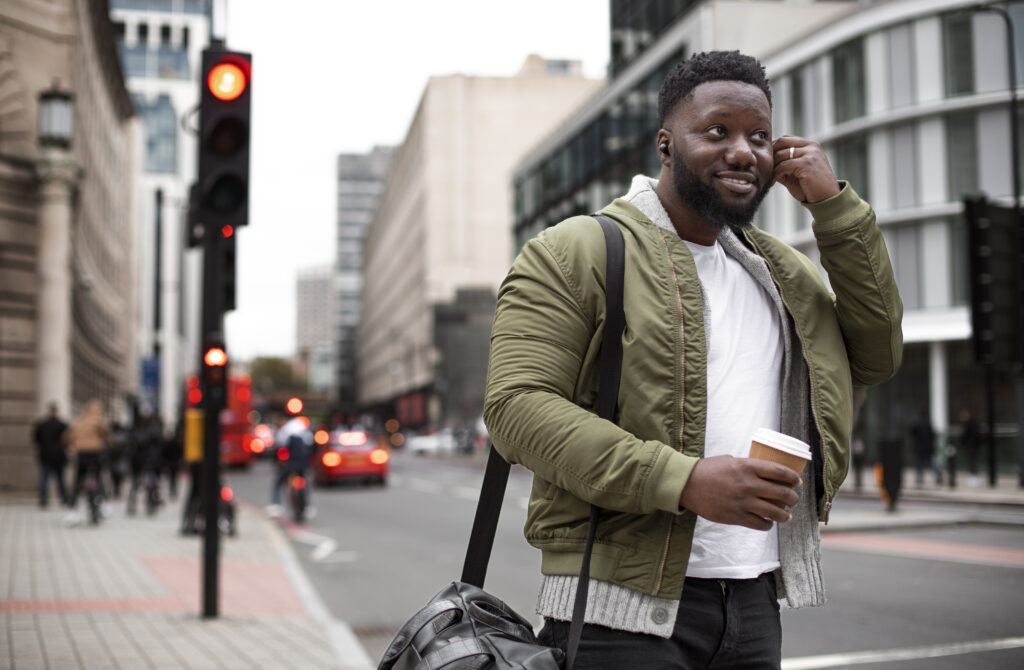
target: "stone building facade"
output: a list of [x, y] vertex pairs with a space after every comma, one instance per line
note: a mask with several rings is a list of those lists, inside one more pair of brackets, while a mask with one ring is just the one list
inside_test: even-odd
[[[35, 478], [34, 450], [30, 438], [31, 424], [54, 402], [64, 418], [71, 418], [92, 398], [102, 399], [112, 419], [122, 415], [136, 379], [134, 352], [136, 266], [132, 191], [138, 158], [138, 127], [118, 61], [106, 0], [5, 0], [0, 6], [0, 490], [32, 488]], [[42, 142], [39, 136], [40, 94], [54, 90], [69, 94], [73, 111], [70, 142]]]

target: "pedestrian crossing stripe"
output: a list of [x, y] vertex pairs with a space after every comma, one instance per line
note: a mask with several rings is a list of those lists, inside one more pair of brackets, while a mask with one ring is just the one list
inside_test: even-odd
[[1024, 647], [1024, 636], [1007, 638], [895, 649], [842, 653], [783, 659], [781, 666], [782, 670], [817, 670], [863, 664], [887, 663], [1002, 650]]

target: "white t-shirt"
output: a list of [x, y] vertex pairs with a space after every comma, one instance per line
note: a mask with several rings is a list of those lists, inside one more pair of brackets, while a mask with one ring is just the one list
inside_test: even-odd
[[[708, 307], [710, 324], [706, 324], [707, 337], [707, 414], [704, 455], [709, 456], [728, 454], [739, 457], [747, 457], [752, 434], [758, 427], [779, 430], [784, 347], [780, 316], [771, 298], [746, 269], [717, 243], [710, 247], [686, 242], [692, 253]], [[698, 517], [686, 576], [705, 578], [752, 578], [779, 567], [777, 527], [766, 532], [735, 525], [720, 524]]]

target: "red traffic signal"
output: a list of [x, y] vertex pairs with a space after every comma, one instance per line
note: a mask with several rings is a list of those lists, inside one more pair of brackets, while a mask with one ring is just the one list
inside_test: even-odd
[[207, 349], [203, 358], [205, 365], [212, 367], [224, 367], [227, 363], [227, 354], [223, 348], [214, 346]]
[[229, 101], [236, 99], [244, 92], [248, 84], [248, 76], [239, 65], [231, 62], [222, 62], [211, 69], [207, 78], [207, 87], [211, 94], [220, 100]]

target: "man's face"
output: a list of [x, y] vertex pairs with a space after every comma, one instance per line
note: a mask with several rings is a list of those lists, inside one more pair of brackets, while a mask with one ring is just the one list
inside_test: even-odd
[[771, 186], [774, 162], [771, 138], [771, 111], [765, 94], [755, 85], [734, 81], [713, 81], [701, 84], [694, 88], [690, 96], [679, 103], [665, 127], [672, 132], [672, 181], [676, 195], [707, 225], [717, 230], [726, 226], [739, 227], [749, 225], [759, 205]]

